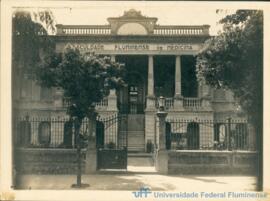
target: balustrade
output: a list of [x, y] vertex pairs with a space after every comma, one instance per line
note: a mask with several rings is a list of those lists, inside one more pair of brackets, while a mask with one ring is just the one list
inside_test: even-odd
[[[96, 109], [99, 109], [108, 107], [108, 97], [105, 97], [104, 99], [99, 102], [95, 103], [96, 107]], [[63, 105], [64, 107], [68, 107], [70, 103], [70, 101], [69, 100], [64, 98], [63, 101]]]
[[[183, 100], [183, 107], [186, 108], [197, 108], [202, 107], [202, 100], [200, 98], [196, 98], [184, 97]], [[165, 109], [170, 110], [168, 109], [174, 108], [174, 100], [175, 102], [174, 98], [165, 98]], [[158, 100], [156, 100], [156, 108], [158, 108]]]
[[154, 30], [154, 35], [209, 35], [209, 27], [208, 25], [204, 25], [202, 26], [157, 26]]
[[88, 25], [90, 26], [71, 25], [57, 25], [57, 35], [107, 35], [111, 34], [111, 31], [110, 26], [105, 25], [101, 26], [94, 26]]
[[[110, 35], [111, 33], [111, 27], [108, 25], [57, 25], [57, 35]], [[175, 35], [179, 36], [180, 35], [209, 35], [209, 25], [195, 26], [160, 26], [158, 25], [154, 27], [153, 35], [169, 35], [167, 36]]]
[[202, 106], [202, 102], [200, 98], [184, 98], [183, 101], [183, 106], [185, 107], [192, 108], [190, 107], [194, 108], [197, 108]]

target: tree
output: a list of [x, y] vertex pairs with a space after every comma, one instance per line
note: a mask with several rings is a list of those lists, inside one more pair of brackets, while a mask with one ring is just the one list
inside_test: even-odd
[[42, 58], [42, 55], [44, 55], [51, 51], [55, 47], [52, 39], [46, 35], [55, 31], [55, 22], [52, 12], [47, 10], [34, 12], [25, 10], [17, 10], [13, 13], [12, 20], [12, 65], [13, 87], [12, 91], [14, 99], [21, 98], [22, 88], [26, 89], [31, 84], [33, 75], [33, 68], [38, 65]]
[[48, 87], [59, 87], [63, 89], [64, 93], [64, 97], [69, 103], [67, 110], [67, 113], [72, 117], [77, 117], [81, 123], [83, 118], [89, 116], [90, 108], [94, 106], [94, 103], [100, 102], [104, 97], [108, 95], [110, 89], [121, 87], [124, 83], [124, 79], [125, 74], [124, 65], [113, 61], [108, 57], [101, 58], [93, 53], [82, 53], [77, 49], [67, 48], [64, 53], [53, 53], [46, 57], [42, 63], [35, 69], [36, 80], [42, 85]]
[[[78, 188], [88, 186], [88, 184], [81, 184], [81, 138], [82, 136], [79, 132], [82, 122], [85, 117], [89, 117], [89, 132], [92, 132], [93, 126], [92, 112], [96, 102], [100, 102], [103, 98], [109, 94], [109, 89], [121, 87], [124, 83], [123, 79], [125, 75], [125, 71], [122, 64], [113, 61], [108, 57], [101, 58], [93, 53], [82, 53], [77, 49], [68, 48], [62, 53], [57, 53], [53, 52], [49, 55], [45, 57], [43, 61], [36, 67], [34, 72], [35, 78], [42, 86], [51, 87], [59, 87], [63, 89], [64, 93], [64, 98], [68, 101], [67, 112], [70, 116], [75, 118], [75, 132], [78, 160], [77, 183], [71, 186]], [[89, 143], [91, 140], [91, 135], [89, 136]]]
[[253, 123], [257, 131], [258, 143], [257, 145], [260, 152], [259, 159], [259, 175], [258, 190], [262, 189], [262, 136], [263, 86], [263, 12], [259, 10], [237, 10], [234, 14], [228, 15], [219, 21], [223, 24], [223, 32], [220, 33], [206, 42], [206, 48], [197, 56], [197, 71], [199, 79], [204, 79], [208, 85], [209, 84], [218, 88], [221, 87], [227, 88], [233, 91], [236, 98], [243, 109], [247, 114], [251, 123]]
[[49, 52], [53, 47], [53, 42], [50, 38], [45, 36], [50, 32], [53, 33], [55, 30], [55, 21], [52, 12], [47, 10], [43, 11], [35, 12], [17, 10], [13, 13], [12, 24], [12, 64], [14, 68], [19, 68], [23, 69], [25, 73], [31, 74], [32, 68], [40, 62], [40, 51]]
[[251, 121], [256, 124], [261, 121], [262, 109], [262, 82], [263, 60], [263, 15], [262, 11], [252, 10], [238, 10], [235, 14], [229, 15], [224, 18], [219, 22], [223, 24], [223, 32], [207, 41], [206, 44], [206, 48], [197, 56], [197, 71], [199, 79], [205, 79], [206, 83], [218, 88], [222, 87], [227, 88], [233, 91], [236, 98], [239, 102], [243, 109], [249, 116]]

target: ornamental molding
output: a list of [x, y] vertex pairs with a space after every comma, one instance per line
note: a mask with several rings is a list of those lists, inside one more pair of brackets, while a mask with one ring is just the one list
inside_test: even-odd
[[127, 11], [124, 11], [124, 14], [119, 18], [147, 18], [147, 17], [142, 15], [141, 12], [142, 11], [136, 11], [135, 9], [131, 9]]
[[163, 42], [170, 43], [175, 43], [179, 42], [182, 43], [203, 44], [206, 40], [210, 38], [209, 36], [184, 36], [178, 37], [180, 36], [175, 37], [171, 36], [172, 37], [156, 36], [125, 36], [111, 35], [106, 37], [102, 36], [51, 36], [53, 40], [57, 43], [58, 42], [63, 42], [72, 41], [77, 42], [75, 41], [90, 42], [135, 42], [156, 43], [165, 43]]
[[146, 35], [151, 34], [153, 33], [157, 20], [157, 18], [153, 17], [147, 17], [142, 15], [141, 12], [142, 11], [136, 11], [135, 9], [131, 9], [127, 11], [125, 11], [123, 15], [119, 17], [111, 17], [107, 19], [111, 27], [111, 34], [116, 35], [118, 34], [118, 30], [125, 24], [130, 23], [136, 23], [142, 25], [147, 31]]

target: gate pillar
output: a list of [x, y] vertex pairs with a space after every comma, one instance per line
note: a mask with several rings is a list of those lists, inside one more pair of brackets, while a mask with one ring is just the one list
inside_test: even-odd
[[167, 112], [164, 111], [164, 107], [162, 97], [161, 97], [159, 101], [159, 109], [157, 113], [158, 121], [158, 136], [159, 140], [158, 147], [156, 154], [155, 169], [156, 167], [157, 172], [164, 174], [167, 174], [168, 172], [168, 152], [166, 149], [166, 124], [165, 120], [167, 115]]
[[97, 171], [97, 159], [96, 140], [96, 119], [97, 113], [92, 109], [90, 114], [88, 118], [88, 136], [89, 136], [87, 149], [86, 153], [85, 168], [85, 174], [89, 174]]

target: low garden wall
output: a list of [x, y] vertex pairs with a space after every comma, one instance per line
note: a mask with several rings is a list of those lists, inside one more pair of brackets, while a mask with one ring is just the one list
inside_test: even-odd
[[[77, 168], [77, 149], [60, 149], [52, 148], [54, 149], [42, 148], [17, 148], [15, 151], [15, 170], [17, 174], [76, 174]], [[82, 151], [82, 172], [84, 172], [85, 166], [85, 151]]]
[[212, 151], [208, 150], [203, 151], [181, 150], [177, 150], [173, 151], [168, 151], [168, 174], [204, 174], [219, 175], [226, 174], [249, 175], [256, 175], [257, 165], [257, 152], [245, 151]]

